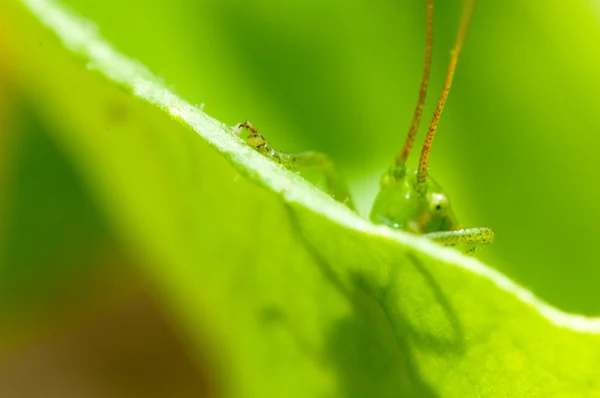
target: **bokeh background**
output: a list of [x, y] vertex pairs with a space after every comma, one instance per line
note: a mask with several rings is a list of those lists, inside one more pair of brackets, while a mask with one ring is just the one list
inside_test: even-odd
[[[478, 257], [562, 310], [590, 315], [600, 315], [600, 268], [596, 248], [600, 223], [600, 95], [600, 16], [596, 2], [564, 0], [535, 1], [479, 1], [431, 155], [430, 173], [449, 191], [457, 214], [466, 226], [487, 226], [496, 230], [496, 242]], [[104, 36], [124, 53], [144, 63], [182, 97], [203, 107], [208, 114], [230, 125], [251, 119], [276, 149], [290, 152], [314, 149], [329, 153], [348, 178], [361, 214], [366, 217], [378, 187], [379, 175], [388, 167], [402, 144], [414, 107], [422, 70], [426, 9], [422, 1], [372, 0], [329, 0], [290, 2], [271, 0], [222, 1], [214, 0], [63, 0], [66, 5], [95, 22]], [[91, 317], [102, 325], [111, 324], [116, 317], [129, 322], [132, 328], [164, 329], [162, 354], [188, 370], [185, 351], [175, 343], [177, 332], [162, 323], [135, 269], [139, 260], [114, 235], [82, 175], [45, 127], [0, 74], [0, 217], [1, 309], [23, 319], [16, 327], [23, 342], [31, 335], [59, 336], [30, 355], [55, 359], [66, 319]], [[460, 14], [460, 1], [440, 1], [435, 6], [434, 50], [431, 83], [418, 146], [440, 91]], [[16, 112], [26, 113], [28, 124], [14, 123]], [[11, 324], [2, 332], [16, 338]], [[12, 359], [4, 368], [18, 368]], [[104, 294], [104, 286], [111, 286], [111, 295]], [[64, 353], [65, 362], [77, 360]], [[83, 341], [97, 341], [88, 334]], [[106, 313], [103, 319], [90, 314]], [[209, 387], [199, 382], [199, 391]], [[195, 373], [188, 381], [196, 384]]]

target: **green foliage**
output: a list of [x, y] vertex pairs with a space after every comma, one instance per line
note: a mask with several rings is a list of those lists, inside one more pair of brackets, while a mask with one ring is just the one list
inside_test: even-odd
[[24, 129], [22, 122], [40, 123], [76, 166], [110, 225], [142, 265], [187, 338], [198, 364], [212, 369], [213, 378], [224, 396], [241, 397], [365, 397], [545, 396], [564, 397], [599, 395], [600, 328], [596, 319], [568, 315], [538, 300], [528, 291], [478, 261], [413, 235], [373, 225], [248, 147], [227, 127], [177, 96], [143, 66], [116, 52], [91, 25], [47, 0], [3, 3], [0, 24], [7, 34], [1, 39], [6, 55], [6, 83], [22, 100], [11, 106], [18, 116], [15, 129]]
[[[600, 198], [600, 185], [592, 183], [600, 171], [597, 159], [600, 146], [600, 119], [594, 115], [600, 107], [600, 58], [592, 43], [600, 41], [599, 17], [590, 12], [589, 1], [552, 0], [543, 3], [509, 0], [499, 3], [478, 0], [449, 98], [433, 148], [430, 172], [449, 194], [458, 219], [467, 227], [491, 227], [496, 233], [495, 243], [479, 256], [564, 310], [593, 315], [600, 314], [596, 291], [600, 281], [594, 241], [600, 213], [595, 210]], [[206, 112], [230, 125], [250, 119], [279, 151], [319, 150], [330, 155], [349, 179], [357, 207], [365, 218], [376, 195], [380, 176], [390, 166], [408, 129], [419, 87], [424, 52], [425, 10], [422, 1], [375, 0], [326, 0], [289, 3], [276, 0], [223, 1], [219, 0], [129, 0], [126, 7], [121, 0], [64, 0], [99, 26], [103, 35], [122, 52], [141, 61], [191, 104], [206, 103]], [[432, 76], [423, 119], [427, 123], [441, 88], [460, 13], [460, 0], [436, 1]], [[415, 143], [419, 147], [425, 125]]]

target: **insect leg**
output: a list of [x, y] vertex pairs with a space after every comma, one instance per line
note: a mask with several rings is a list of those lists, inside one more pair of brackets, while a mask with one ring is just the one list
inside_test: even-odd
[[466, 253], [472, 253], [491, 243], [494, 237], [494, 232], [489, 228], [471, 228], [469, 229], [463, 229], [455, 231], [448, 231], [436, 232], [424, 234], [424, 236], [446, 246], [453, 246]]
[[244, 129], [248, 131], [248, 135], [246, 138], [247, 143], [256, 150], [280, 164], [287, 169], [302, 172], [302, 168], [314, 167], [324, 176], [327, 193], [350, 208], [354, 210], [354, 206], [346, 182], [336, 168], [332, 160], [326, 154], [314, 151], [310, 151], [294, 154], [283, 153], [273, 150], [265, 139], [251, 122], [247, 121], [242, 123], [237, 124], [234, 130], [235, 134], [240, 135]]
[[237, 135], [241, 135], [242, 132], [245, 128], [248, 132], [248, 136], [246, 138], [247, 143], [253, 148], [262, 153], [272, 157], [276, 152], [271, 149], [266, 139], [262, 136], [251, 122], [247, 121], [242, 123], [238, 123], [234, 129], [234, 133]]
[[302, 153], [285, 155], [289, 158], [292, 168], [314, 167], [324, 176], [326, 185], [330, 195], [350, 208], [354, 210], [354, 207], [348, 187], [344, 178], [338, 171], [330, 157], [323, 153], [315, 151], [307, 151]]

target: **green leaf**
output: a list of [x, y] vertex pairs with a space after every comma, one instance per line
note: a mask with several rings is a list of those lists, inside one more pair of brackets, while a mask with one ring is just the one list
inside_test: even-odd
[[145, 67], [119, 53], [101, 37], [93, 25], [49, 0], [27, 0], [3, 3], [0, 16], [2, 57], [11, 87], [30, 103], [80, 170], [115, 230], [129, 243], [187, 337], [199, 365], [211, 368], [214, 380], [223, 394], [234, 397], [358, 397], [551, 396], [555, 397], [600, 396], [600, 320], [564, 313], [541, 301], [498, 272], [472, 258], [413, 235], [372, 225], [294, 175], [251, 150], [224, 125], [175, 95]]

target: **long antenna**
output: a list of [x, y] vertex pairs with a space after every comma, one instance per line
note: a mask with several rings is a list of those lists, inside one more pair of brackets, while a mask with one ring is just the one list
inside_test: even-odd
[[435, 133], [446, 101], [450, 90], [456, 66], [468, 28], [474, 8], [475, 0], [467, 0], [463, 6], [463, 11], [456, 41], [450, 55], [450, 60], [447, 74], [442, 93], [435, 110], [424, 142], [419, 163], [417, 178], [418, 183], [423, 183], [427, 180], [428, 172], [428, 159]]
[[410, 128], [403, 147], [396, 159], [396, 166], [404, 166], [412, 149], [422, 114], [427, 90], [431, 66], [432, 41], [433, 25], [433, 0], [427, 0], [427, 21], [425, 61], [422, 79], [419, 93], [418, 102], [413, 117]]

